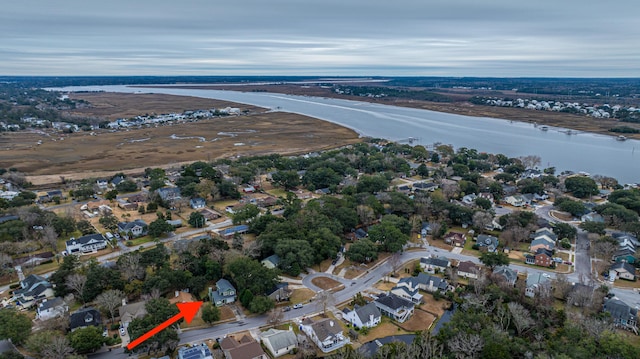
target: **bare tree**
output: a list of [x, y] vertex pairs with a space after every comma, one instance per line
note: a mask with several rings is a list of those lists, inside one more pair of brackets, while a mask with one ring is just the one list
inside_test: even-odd
[[48, 225], [43, 227], [42, 231], [42, 242], [51, 249], [53, 253], [57, 253], [57, 245], [58, 235], [53, 226]]
[[460, 191], [459, 185], [456, 183], [447, 183], [442, 186], [442, 192], [445, 197], [447, 200], [458, 197], [458, 195]]
[[470, 282], [473, 286], [474, 291], [476, 295], [479, 295], [483, 293], [486, 286], [490, 284], [487, 276], [485, 272], [481, 270], [478, 274], [477, 278], [473, 279], [474, 278], [470, 278]]
[[42, 354], [44, 358], [51, 359], [65, 359], [69, 357], [73, 353], [73, 349], [70, 345], [66, 337], [62, 336], [56, 336], [52, 338], [50, 343], [43, 348]]
[[72, 290], [77, 294], [77, 298], [80, 298], [84, 305], [84, 299], [82, 295], [84, 290], [87, 279], [85, 275], [75, 273], [70, 275], [66, 279], [66, 286]]
[[335, 304], [335, 297], [333, 293], [329, 291], [325, 290], [324, 291], [318, 292], [316, 296], [316, 305], [320, 308], [321, 308], [324, 316], [326, 316], [327, 307], [328, 308]]
[[452, 351], [455, 353], [456, 357], [461, 359], [466, 358], [475, 358], [477, 354], [481, 351], [484, 346], [483, 339], [477, 334], [469, 334], [462, 332], [458, 333], [446, 343]]
[[451, 285], [456, 286], [458, 283], [458, 279], [457, 270], [451, 267], [447, 267], [445, 271], [445, 277], [448, 278], [449, 281]]
[[532, 328], [535, 323], [531, 317], [529, 311], [520, 304], [516, 302], [510, 302], [506, 305], [511, 315], [514, 326], [515, 325], [518, 335], [520, 335]]
[[535, 168], [541, 164], [541, 157], [536, 155], [527, 155], [529, 156], [524, 156], [519, 158], [522, 162], [522, 163], [527, 169], [531, 168]]
[[495, 317], [497, 321], [500, 325], [502, 329], [506, 331], [509, 327], [511, 322], [511, 316], [507, 307], [503, 303], [502, 298], [500, 298], [496, 303], [496, 308]]
[[272, 309], [271, 309], [268, 316], [268, 323], [269, 323], [275, 327], [281, 323], [283, 318], [284, 318], [284, 313], [281, 307], [276, 307]]
[[246, 256], [253, 258], [258, 258], [261, 254], [261, 250], [262, 246], [260, 241], [255, 240], [250, 242], [249, 243], [243, 250], [243, 254]]
[[591, 246], [592, 252], [592, 256], [596, 256], [608, 262], [612, 259], [618, 248], [617, 244], [610, 240], [604, 239], [600, 239], [593, 242]]
[[409, 348], [407, 354], [407, 358], [416, 358], [420, 359], [435, 358], [439, 358], [443, 356], [444, 347], [438, 340], [431, 336], [430, 331], [426, 330], [421, 332], [422, 333], [414, 342]]
[[375, 218], [375, 214], [373, 210], [369, 206], [363, 205], [359, 205], [355, 208], [361, 223], [366, 226], [370, 224]]
[[431, 221], [433, 222], [429, 222], [429, 226], [431, 230], [432, 236], [435, 238], [439, 238], [441, 227], [442, 229], [442, 225], [441, 222], [435, 221]]
[[419, 233], [421, 229], [422, 225], [422, 218], [418, 215], [413, 214], [409, 219], [409, 221], [411, 225], [411, 229], [413, 233]]
[[110, 289], [98, 295], [96, 299], [96, 303], [102, 308], [109, 313], [111, 317], [112, 323], [114, 322], [116, 309], [122, 305], [122, 300], [124, 297], [124, 293], [119, 290]]
[[[69, 328], [69, 315], [70, 314], [66, 313], [59, 317], [46, 320], [40, 322], [39, 327], [43, 330], [49, 330], [62, 332], [66, 332]], [[67, 302], [67, 300], [64, 301]]]
[[392, 274], [395, 276], [396, 273], [402, 263], [400, 258], [401, 254], [399, 252], [395, 252], [388, 258], [388, 262], [390, 265], [392, 269]]
[[124, 255], [119, 258], [117, 263], [119, 271], [122, 273], [126, 281], [129, 282], [135, 279], [140, 279], [144, 278], [144, 267], [140, 263], [141, 255], [138, 253], [129, 253]]
[[12, 257], [8, 254], [1, 252], [0, 253], [0, 275], [4, 274], [6, 270], [7, 271], [10, 270], [10, 266], [12, 262]]
[[572, 284], [568, 280], [568, 276], [565, 274], [559, 273], [556, 275], [555, 286], [556, 293], [561, 299], [565, 299], [570, 292], [572, 288]]
[[489, 213], [482, 211], [477, 211], [473, 214], [472, 221], [473, 226], [477, 229], [483, 229], [491, 224], [493, 220], [493, 216]]
[[567, 295], [567, 305], [572, 305], [580, 307], [584, 307], [587, 306], [591, 303], [593, 295], [593, 288], [585, 285], [576, 285], [571, 292]]
[[518, 227], [511, 227], [506, 229], [501, 233], [500, 238], [504, 242], [506, 247], [512, 248], [517, 247], [519, 243], [521, 243], [527, 239], [529, 232], [526, 228]]

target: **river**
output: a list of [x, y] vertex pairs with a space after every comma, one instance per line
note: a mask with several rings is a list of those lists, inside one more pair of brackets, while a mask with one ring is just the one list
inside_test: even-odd
[[436, 143], [450, 144], [457, 148], [464, 147], [476, 149], [481, 152], [500, 153], [513, 157], [536, 155], [541, 156], [541, 167], [556, 167], [558, 172], [568, 170], [615, 177], [621, 183], [640, 183], [640, 140], [617, 141], [615, 137], [585, 132], [569, 135], [565, 129], [550, 127], [546, 132], [531, 124], [494, 118], [474, 117], [417, 109], [338, 99], [277, 94], [273, 93], [228, 91], [199, 89], [157, 88], [135, 88], [124, 86], [84, 86], [58, 89], [64, 91], [101, 91], [139, 93], [159, 93], [219, 99], [269, 108], [278, 111], [297, 113], [339, 124], [352, 129], [362, 135], [399, 141], [415, 137], [413, 144], [429, 145]]

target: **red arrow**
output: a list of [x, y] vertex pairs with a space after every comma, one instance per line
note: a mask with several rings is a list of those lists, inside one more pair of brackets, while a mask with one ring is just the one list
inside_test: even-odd
[[127, 349], [131, 350], [132, 349], [153, 336], [171, 325], [181, 319], [184, 318], [187, 323], [190, 323], [198, 311], [200, 307], [203, 303], [202, 301], [193, 302], [177, 303], [176, 304], [180, 312], [146, 333], [127, 345]]

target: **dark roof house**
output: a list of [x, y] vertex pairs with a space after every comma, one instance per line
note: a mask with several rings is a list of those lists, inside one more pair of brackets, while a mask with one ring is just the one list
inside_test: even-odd
[[94, 326], [101, 326], [101, 316], [99, 311], [94, 308], [90, 307], [88, 308], [82, 309], [75, 312], [70, 315], [70, 330], [73, 331], [76, 329], [85, 327]]

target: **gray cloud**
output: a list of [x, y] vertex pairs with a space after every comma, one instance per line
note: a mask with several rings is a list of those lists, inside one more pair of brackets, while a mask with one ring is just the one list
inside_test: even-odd
[[620, 0], [613, 2], [558, 1], [456, 0], [443, 1], [411, 0], [388, 1], [368, 0], [246, 0], [224, 1], [202, 0], [113, 0], [106, 2], [79, 0], [24, 0], [4, 4], [0, 17], [0, 75], [161, 75], [185, 74], [206, 75], [278, 74], [323, 75], [434, 75], [469, 76], [640, 76], [640, 49], [637, 45], [640, 29], [636, 22], [640, 3], [635, 0]]

